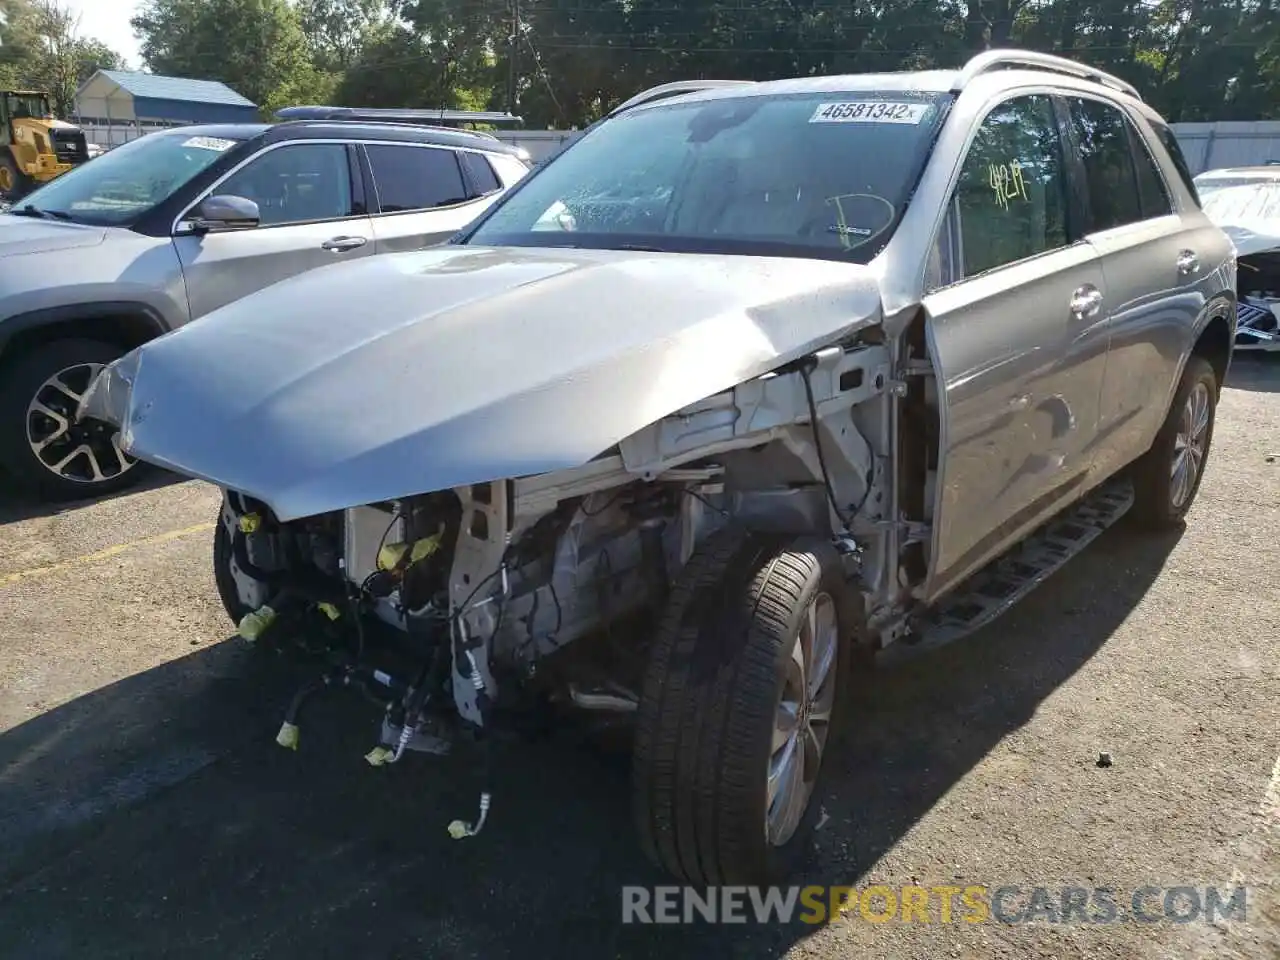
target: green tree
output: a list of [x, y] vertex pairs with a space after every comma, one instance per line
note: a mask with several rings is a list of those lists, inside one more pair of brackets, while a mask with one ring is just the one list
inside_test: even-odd
[[35, 37], [27, 67], [28, 83], [48, 93], [56, 116], [67, 116], [74, 112], [74, 98], [79, 85], [81, 45], [77, 36], [78, 17], [59, 5], [55, 0], [32, 0], [28, 14], [32, 19], [32, 30]]
[[120, 56], [98, 41], [79, 37], [78, 17], [56, 0], [0, 0], [0, 14], [4, 17], [0, 30], [0, 79], [6, 87], [32, 88], [48, 93], [54, 114], [65, 117], [73, 113], [75, 95], [81, 83], [97, 69], [118, 67], [121, 62]]
[[222, 81], [258, 105], [266, 116], [283, 105], [324, 99], [333, 80], [317, 69], [310, 56], [297, 9], [287, 0], [148, 0], [130, 23], [141, 40], [141, 53], [146, 64], [154, 73]]
[[486, 105], [492, 88], [493, 58], [483, 46], [431, 40], [402, 24], [394, 24], [376, 32], [368, 41], [355, 61], [348, 66], [337, 89], [337, 98], [343, 105], [418, 108], [479, 109]]
[[8, 88], [22, 86], [36, 50], [36, 41], [30, 0], [0, 0], [0, 86]]
[[125, 68], [125, 62], [122, 56], [100, 41], [94, 39], [80, 38], [77, 42], [77, 83], [82, 86], [97, 70], [119, 70]]
[[391, 17], [390, 10], [385, 0], [296, 0], [301, 27], [313, 60], [319, 68], [333, 72], [343, 71], [356, 60], [365, 45]]

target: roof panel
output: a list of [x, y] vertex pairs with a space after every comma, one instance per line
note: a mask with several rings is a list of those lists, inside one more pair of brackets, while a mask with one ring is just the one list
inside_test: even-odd
[[256, 104], [239, 94], [223, 83], [216, 81], [169, 77], [136, 72], [102, 70], [102, 74], [133, 96], [142, 98], [215, 104], [256, 108]]

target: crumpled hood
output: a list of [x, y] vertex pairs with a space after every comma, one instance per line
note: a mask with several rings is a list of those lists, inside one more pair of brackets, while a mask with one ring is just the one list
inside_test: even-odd
[[103, 242], [106, 234], [106, 228], [53, 221], [9, 214], [0, 214], [0, 257], [51, 252], [96, 246]]
[[121, 425], [125, 450], [144, 460], [251, 495], [267, 503], [282, 520], [468, 484], [580, 466], [645, 425], [698, 400], [768, 371], [880, 317], [879, 292], [866, 267], [818, 261], [605, 251], [457, 246], [371, 258], [312, 271], [238, 301], [136, 350], [99, 378], [81, 410]]

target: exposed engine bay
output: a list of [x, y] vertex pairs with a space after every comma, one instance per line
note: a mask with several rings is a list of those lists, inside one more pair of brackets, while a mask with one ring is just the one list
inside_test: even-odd
[[[316, 609], [336, 625], [345, 621], [360, 632], [332, 630], [329, 640], [345, 647], [354, 638], [353, 663], [363, 655], [361, 634], [385, 636], [385, 627], [403, 634], [405, 652], [440, 671], [402, 682], [438, 707], [447, 692], [449, 710], [471, 724], [484, 727], [499, 690], [534, 678], [539, 662], [589, 633], [624, 619], [663, 595], [670, 570], [678, 568], [695, 541], [724, 518], [722, 484], [693, 482], [636, 483], [559, 500], [548, 510], [508, 530], [513, 483], [502, 481], [274, 525], [261, 505], [229, 492], [224, 503], [223, 522], [232, 539], [232, 565], [239, 595], [257, 606], [241, 620], [241, 635], [256, 642], [283, 617], [297, 619]], [[403, 717], [394, 716], [390, 725], [403, 730]], [[421, 691], [422, 683], [433, 680], [438, 688]]]
[[1236, 350], [1280, 350], [1280, 250], [1271, 250], [1238, 257], [1238, 321]]

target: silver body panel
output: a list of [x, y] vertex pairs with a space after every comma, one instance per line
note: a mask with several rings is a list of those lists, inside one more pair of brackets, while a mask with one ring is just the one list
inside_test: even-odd
[[[978, 76], [960, 92], [898, 231], [878, 258], [886, 316], [908, 322], [919, 303], [928, 314], [931, 357], [938, 379], [941, 427], [940, 475], [935, 486], [930, 571], [919, 595], [929, 602], [1144, 452], [1153, 441], [1185, 363], [1215, 304], [1234, 298], [1236, 256], [1228, 239], [1199, 209], [1162, 149], [1153, 150], [1176, 214], [1091, 236], [1071, 247], [997, 269], [927, 294], [931, 251], [945, 227], [950, 199], [978, 123], [994, 106], [1016, 95], [1087, 95], [1120, 106], [1150, 145], [1156, 140], [1144, 120], [1150, 109], [1127, 95], [1073, 77], [1010, 69]], [[1071, 319], [1066, 308], [1072, 291], [1086, 281], [1104, 293], [1099, 312], [1085, 323]], [[1194, 250], [1199, 264], [1193, 274], [1180, 276], [1175, 262], [1182, 249]]]
[[8, 331], [6, 319], [80, 304], [130, 302], [147, 308], [173, 326], [189, 318], [186, 287], [181, 264], [170, 240], [147, 237], [122, 228], [86, 226], [0, 214], [0, 340]]
[[[374, 236], [370, 217], [323, 222], [265, 227], [244, 231], [178, 236], [173, 240], [186, 280], [191, 317], [199, 317], [277, 282], [342, 259], [357, 259], [374, 253]], [[350, 239], [362, 240], [361, 246], [331, 250], [324, 247], [327, 242]]]

